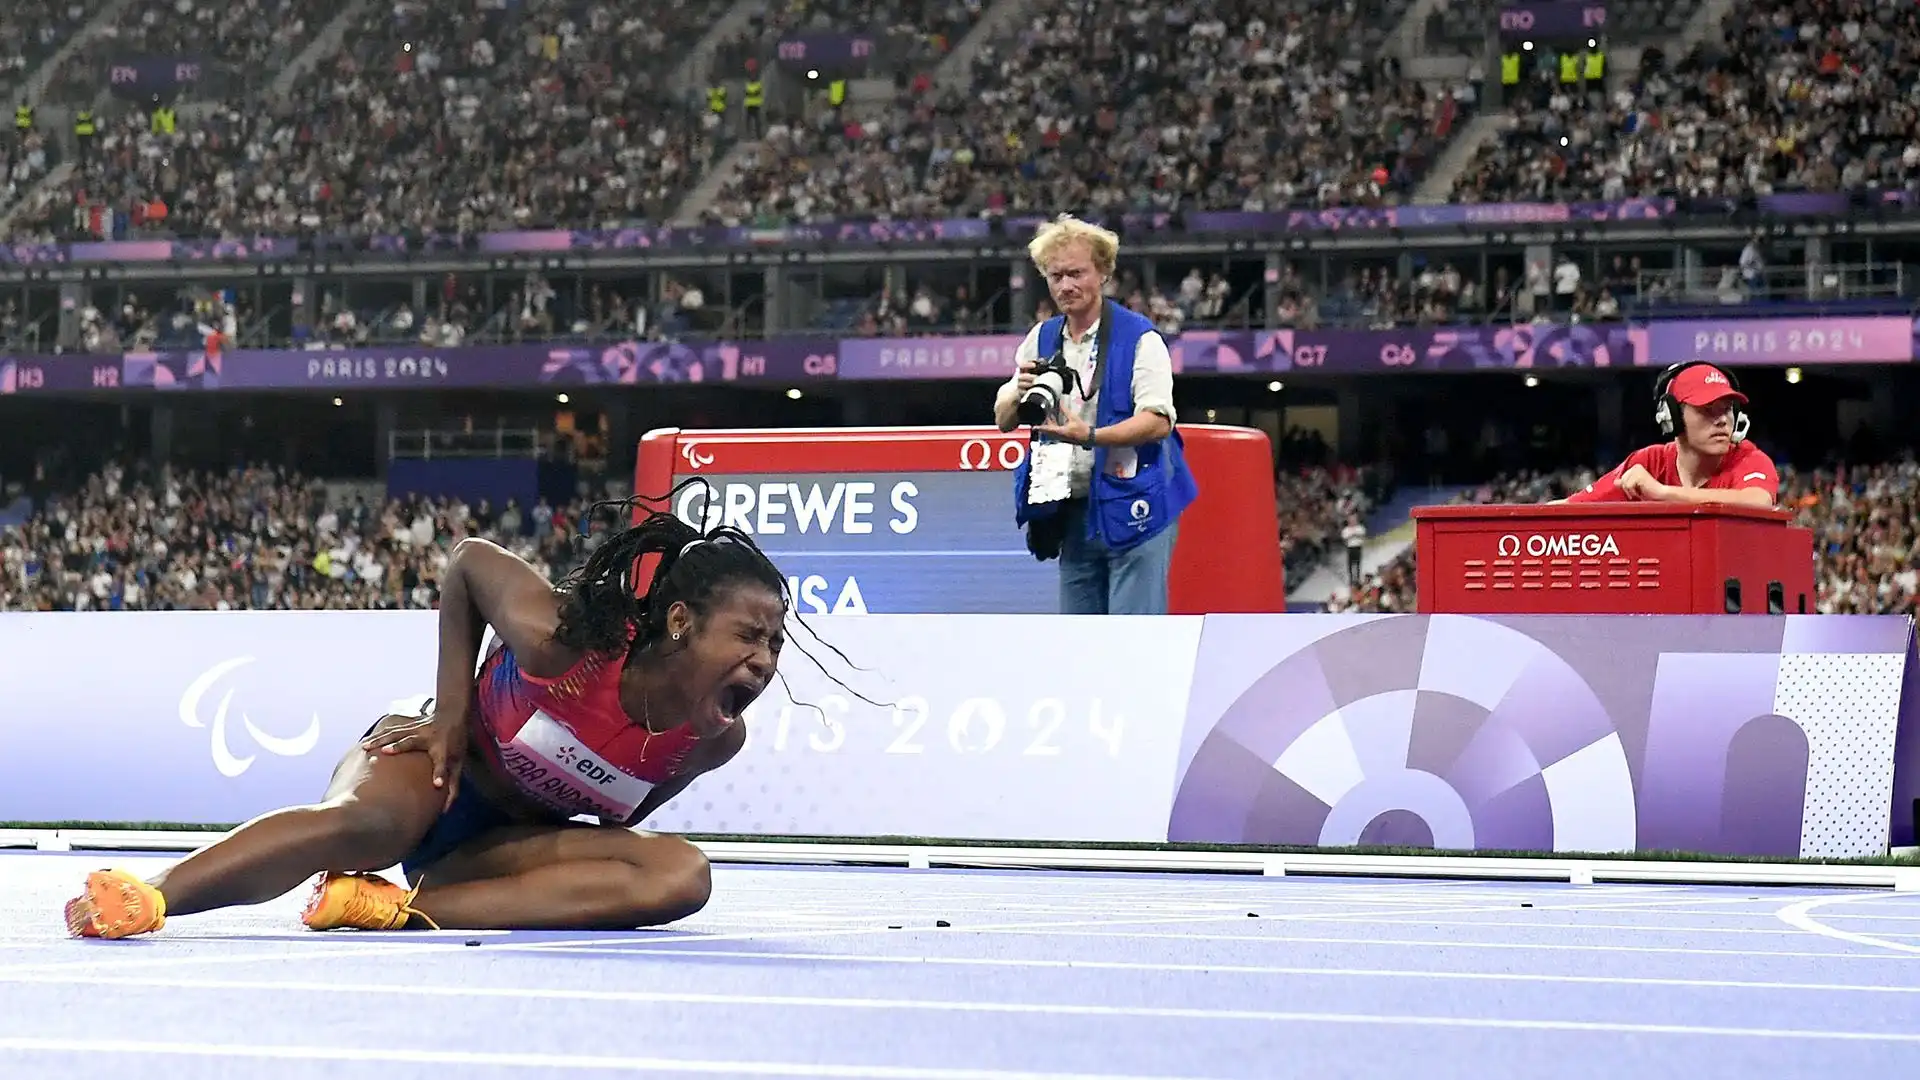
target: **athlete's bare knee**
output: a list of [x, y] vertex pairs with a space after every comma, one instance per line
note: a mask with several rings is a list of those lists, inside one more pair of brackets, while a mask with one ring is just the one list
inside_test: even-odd
[[595, 905], [601, 912], [595, 921], [598, 928], [634, 928], [664, 924], [684, 919], [702, 910], [712, 895], [711, 869], [705, 855], [690, 843], [662, 838], [649, 842], [643, 859], [624, 859], [600, 864], [593, 878], [602, 890]]
[[649, 893], [653, 899], [657, 922], [667, 922], [687, 918], [703, 909], [712, 896], [712, 879], [710, 862], [699, 848], [685, 841], [677, 841], [642, 869], [643, 875], [650, 879]]
[[704, 909], [712, 895], [712, 879], [710, 862], [697, 848], [693, 848], [690, 856], [676, 872], [677, 888], [674, 893], [679, 912], [674, 918], [686, 918]]

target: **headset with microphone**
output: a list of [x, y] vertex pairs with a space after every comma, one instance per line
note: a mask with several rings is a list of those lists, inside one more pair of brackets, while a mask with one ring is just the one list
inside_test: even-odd
[[[1653, 391], [1656, 401], [1654, 419], [1661, 433], [1668, 438], [1675, 438], [1681, 432], [1682, 403], [1671, 395], [1671, 383], [1682, 372], [1695, 367], [1710, 367], [1725, 377], [1730, 388], [1744, 397], [1736, 376], [1730, 371], [1708, 361], [1694, 360], [1674, 364], [1665, 369], [1656, 380]], [[1731, 441], [1737, 446], [1747, 438], [1751, 425], [1751, 417], [1740, 403], [1731, 405]]]

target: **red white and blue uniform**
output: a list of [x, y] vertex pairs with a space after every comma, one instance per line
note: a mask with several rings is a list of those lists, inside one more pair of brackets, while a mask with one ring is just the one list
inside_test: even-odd
[[[608, 823], [630, 824], [650, 791], [680, 774], [700, 740], [691, 723], [657, 734], [628, 717], [619, 699], [625, 651], [586, 655], [558, 677], [542, 678], [523, 671], [511, 649], [497, 641], [479, 668], [469, 722], [469, 743], [487, 761], [491, 773], [507, 779], [526, 802], [549, 811], [556, 822], [587, 814]], [[522, 820], [496, 804], [473, 782], [474, 764], [463, 770], [456, 798], [402, 863], [405, 874], [417, 884], [422, 873], [473, 839]], [[396, 704], [395, 712], [424, 711], [428, 699]]]
[[700, 740], [690, 723], [656, 734], [628, 717], [619, 698], [624, 653], [588, 654], [558, 678], [540, 678], [523, 671], [510, 649], [497, 644], [480, 666], [470, 720], [470, 739], [499, 775], [508, 778], [526, 799], [565, 818], [583, 814], [624, 822], [640, 807], [653, 788], [676, 777]]

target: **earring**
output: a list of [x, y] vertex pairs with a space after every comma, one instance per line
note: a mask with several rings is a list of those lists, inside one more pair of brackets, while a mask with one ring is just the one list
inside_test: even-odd
[[682, 636], [680, 632], [674, 632], [671, 636], [672, 640], [678, 641]]

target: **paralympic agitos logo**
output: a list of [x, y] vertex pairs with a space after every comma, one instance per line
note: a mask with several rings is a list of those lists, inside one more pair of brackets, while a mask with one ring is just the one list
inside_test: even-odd
[[[229, 717], [240, 686], [229, 684], [224, 687], [211, 718], [210, 751], [216, 769], [225, 777], [234, 778], [244, 774], [256, 760], [256, 755], [237, 755], [229, 744]], [[178, 702], [178, 715], [186, 726], [204, 729], [210, 726], [202, 714], [204, 699], [230, 675], [255, 662], [253, 656], [242, 656], [216, 663], [189, 684]], [[305, 729], [293, 737], [277, 737], [261, 730], [246, 713], [243, 706], [238, 718], [247, 735], [259, 749], [278, 757], [300, 757], [312, 751], [320, 741], [321, 725], [317, 712], [312, 715]]]

